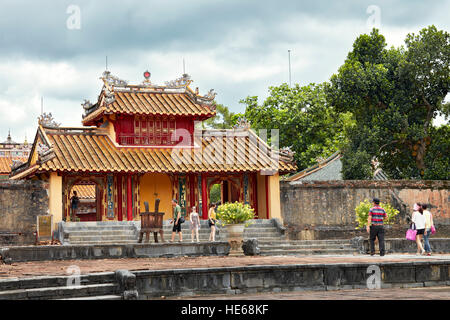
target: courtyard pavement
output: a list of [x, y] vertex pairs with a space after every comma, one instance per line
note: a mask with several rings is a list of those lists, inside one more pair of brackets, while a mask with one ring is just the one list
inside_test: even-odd
[[80, 270], [81, 274], [104, 272], [113, 272], [119, 269], [126, 269], [131, 271], [140, 270], [168, 270], [190, 268], [210, 268], [261, 265], [320, 264], [353, 263], [409, 262], [450, 260], [450, 254], [438, 254], [431, 256], [423, 256], [411, 254], [389, 254], [382, 257], [377, 255], [373, 256], [367, 255], [321, 255], [314, 256], [310, 255], [294, 256], [243, 256], [239, 257], [219, 256], [189, 257], [159, 258], [102, 259], [96, 260], [74, 260], [52, 261], [21, 262], [9, 264], [0, 264], [0, 279], [11, 278], [27, 278], [37, 276], [68, 275], [68, 267], [76, 265]]

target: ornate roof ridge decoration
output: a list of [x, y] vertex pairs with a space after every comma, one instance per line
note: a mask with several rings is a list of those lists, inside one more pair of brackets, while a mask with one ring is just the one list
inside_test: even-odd
[[15, 170], [25, 164], [27, 162], [23, 162], [17, 159], [13, 159], [12, 162], [11, 166], [9, 167], [11, 167], [11, 171]]
[[279, 150], [280, 158], [280, 159], [284, 161], [293, 163], [294, 161], [294, 159], [295, 151], [292, 151], [290, 146], [286, 146], [288, 147], [284, 147]]
[[84, 99], [84, 102], [81, 104], [83, 108], [85, 111], [83, 115], [82, 114], [82, 118], [84, 118], [88, 115], [94, 111], [98, 108], [98, 104], [96, 103], [94, 104], [89, 101], [91, 100], [88, 100]]
[[53, 119], [52, 113], [47, 113], [43, 112], [38, 118], [38, 124], [43, 126], [52, 128], [56, 128], [60, 126], [60, 123], [55, 122], [54, 117]]
[[111, 72], [107, 70], [105, 70], [102, 75], [103, 76], [99, 78], [103, 80], [103, 81], [107, 87], [118, 86], [127, 86], [128, 82], [117, 77], [111, 74]]
[[167, 88], [172, 89], [184, 88], [186, 89], [193, 81], [189, 75], [185, 73], [181, 77], [174, 80], [168, 81], [165, 82]]
[[237, 123], [234, 126], [235, 129], [243, 129], [247, 130], [250, 129], [251, 126], [249, 121], [245, 118], [247, 117], [238, 117]]

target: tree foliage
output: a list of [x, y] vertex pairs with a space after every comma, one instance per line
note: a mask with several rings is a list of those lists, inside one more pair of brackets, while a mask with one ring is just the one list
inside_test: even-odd
[[357, 125], [346, 131], [348, 142], [343, 148], [343, 171], [345, 180], [371, 176], [368, 170], [366, 161], [376, 159], [390, 178], [396, 179], [423, 178], [427, 177], [444, 178], [448, 174], [441, 175], [435, 173], [449, 171], [449, 149], [442, 149], [446, 144], [446, 140], [438, 137], [439, 133], [448, 134], [448, 124], [439, 130], [432, 126], [432, 121], [438, 114], [449, 115], [449, 105], [443, 101], [450, 90], [450, 35], [446, 32], [437, 30], [433, 25], [420, 31], [418, 35], [409, 34], [406, 38], [404, 47], [387, 49], [385, 39], [375, 28], [369, 35], [360, 35], [353, 44], [353, 50], [349, 53], [345, 62], [331, 78], [326, 88], [327, 100], [340, 112], [352, 112]]
[[215, 104], [216, 108], [216, 116], [208, 119], [204, 121], [203, 126], [214, 129], [230, 129], [235, 125], [240, 114], [237, 114], [230, 111], [228, 107], [221, 104]]
[[253, 130], [266, 129], [270, 140], [270, 129], [279, 129], [279, 147], [290, 147], [295, 153], [294, 157], [300, 170], [316, 163], [318, 158], [324, 158], [329, 156], [340, 148], [345, 138], [343, 132], [344, 126], [351, 126], [352, 121], [350, 113], [337, 114], [327, 103], [323, 84], [312, 84], [302, 87], [297, 84], [293, 87], [289, 87], [286, 83], [276, 87], [269, 87], [270, 95], [262, 104], [258, 104], [258, 97], [252, 96], [240, 101], [247, 106], [244, 116], [250, 121]]

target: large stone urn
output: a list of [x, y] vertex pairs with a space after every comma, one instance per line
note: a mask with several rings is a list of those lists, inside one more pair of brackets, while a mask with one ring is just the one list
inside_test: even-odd
[[238, 224], [227, 224], [225, 227], [227, 231], [228, 235], [228, 241], [230, 245], [230, 249], [229, 256], [239, 256], [244, 255], [244, 252], [242, 248], [245, 223], [242, 223]]

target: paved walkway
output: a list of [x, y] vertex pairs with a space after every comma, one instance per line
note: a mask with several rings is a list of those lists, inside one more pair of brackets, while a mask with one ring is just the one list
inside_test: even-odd
[[420, 256], [408, 254], [395, 254], [382, 257], [378, 256], [358, 255], [286, 256], [253, 256], [231, 257], [226, 256], [155, 258], [119, 259], [83, 260], [48, 261], [40, 262], [34, 262], [14, 263], [10, 265], [0, 264], [0, 278], [20, 277], [18, 278], [49, 275], [67, 275], [67, 268], [74, 265], [78, 266], [82, 274], [113, 271], [120, 269], [137, 270], [160, 270], [171, 269], [225, 267], [238, 266], [263, 265], [313, 264], [357, 263], [404, 262], [450, 260], [450, 254], [427, 256]]
[[398, 288], [390, 289], [373, 289], [375, 290], [364, 289], [329, 291], [306, 291], [296, 292], [274, 293], [246, 294], [234, 295], [215, 295], [205, 296], [183, 297], [172, 297], [166, 299], [173, 300], [260, 300], [381, 300], [450, 300], [450, 287], [423, 287], [419, 288], [414, 288], [402, 289]]

